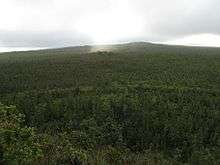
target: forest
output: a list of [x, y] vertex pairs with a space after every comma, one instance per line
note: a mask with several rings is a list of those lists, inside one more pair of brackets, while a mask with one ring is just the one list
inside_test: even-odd
[[20, 52], [0, 53], [0, 164], [30, 165], [34, 164], [38, 165], [109, 165], [184, 165], [220, 165], [220, 48], [174, 46], [146, 43], [130, 43], [118, 45], [70, 47], [65, 48]]

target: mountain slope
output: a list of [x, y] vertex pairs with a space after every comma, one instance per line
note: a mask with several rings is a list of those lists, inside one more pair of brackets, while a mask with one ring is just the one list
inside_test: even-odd
[[28, 164], [77, 164], [101, 164], [148, 164], [170, 165], [197, 164], [219, 164], [220, 138], [219, 134], [220, 108], [220, 49], [214, 48], [187, 47], [160, 45], [147, 43], [128, 43], [130, 44], [75, 47], [36, 51], [4, 53], [0, 55], [0, 100], [4, 105], [0, 104], [0, 142], [1, 154], [0, 161]]
[[152, 85], [181, 86], [186, 87], [195, 87], [211, 89], [220, 89], [220, 49], [214, 48], [187, 47], [175, 46], [159, 45], [148, 43], [130, 43], [128, 44], [117, 45], [97, 46], [93, 47], [89, 46], [77, 47], [73, 47], [57, 49], [34, 51], [5, 53], [0, 55], [0, 74], [1, 78], [0, 83], [2, 84], [0, 88], [1, 93], [13, 91], [19, 91], [37, 89], [65, 88], [79, 86], [96, 86], [105, 83], [121, 82], [134, 83], [143, 82]]

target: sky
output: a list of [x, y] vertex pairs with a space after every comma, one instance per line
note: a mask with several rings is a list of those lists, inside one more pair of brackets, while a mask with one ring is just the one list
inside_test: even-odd
[[0, 51], [15, 50], [37, 49], [80, 45], [97, 44], [110, 44], [128, 42], [137, 42], [142, 41], [169, 44], [200, 46], [216, 46], [220, 47], [220, 0], [130, 0], [0, 0]]

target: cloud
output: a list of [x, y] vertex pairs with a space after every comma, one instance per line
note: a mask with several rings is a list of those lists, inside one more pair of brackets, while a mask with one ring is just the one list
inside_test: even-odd
[[0, 46], [9, 47], [61, 47], [73, 45], [78, 45], [92, 43], [91, 39], [89, 37], [79, 33], [77, 33], [73, 31], [0, 31], [0, 35], [1, 39]]
[[158, 36], [158, 38], [163, 37], [168, 39], [188, 35], [207, 33], [220, 34], [220, 1], [216, 0], [192, 0], [194, 1], [188, 0], [171, 0], [167, 1], [155, 0], [154, 1], [150, 0], [145, 2], [142, 0], [137, 0], [135, 4], [136, 4], [139, 10], [141, 15], [145, 18], [146, 22], [146, 29], [149, 29], [148, 33], [144, 33], [147, 35], [151, 32], [154, 36]]
[[196, 46], [207, 46], [216, 47], [220, 47], [220, 35], [206, 34], [202, 34], [198, 35], [193, 35], [184, 37], [180, 39], [170, 40], [172, 41], [165, 42], [165, 44], [177, 45], [181, 45]]
[[191, 36], [207, 34], [220, 35], [220, 0], [171, 0], [167, 1], [161, 0], [99, 0], [61, 0], [11, 0], [0, 0], [0, 44], [9, 47], [24, 47], [28, 46], [33, 47], [55, 47], [77, 45], [98, 42], [95, 40], [116, 42], [119, 41], [139, 41], [137, 40], [160, 42], [172, 41]]

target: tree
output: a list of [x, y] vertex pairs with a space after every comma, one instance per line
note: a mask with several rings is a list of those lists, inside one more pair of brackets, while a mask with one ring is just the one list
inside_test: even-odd
[[22, 126], [23, 121], [24, 117], [25, 116], [20, 113], [19, 113], [15, 106], [5, 106], [1, 104], [0, 105], [0, 163], [15, 164], [30, 164], [35, 161], [42, 156], [42, 152], [41, 147], [37, 142], [36, 135], [33, 128]]

